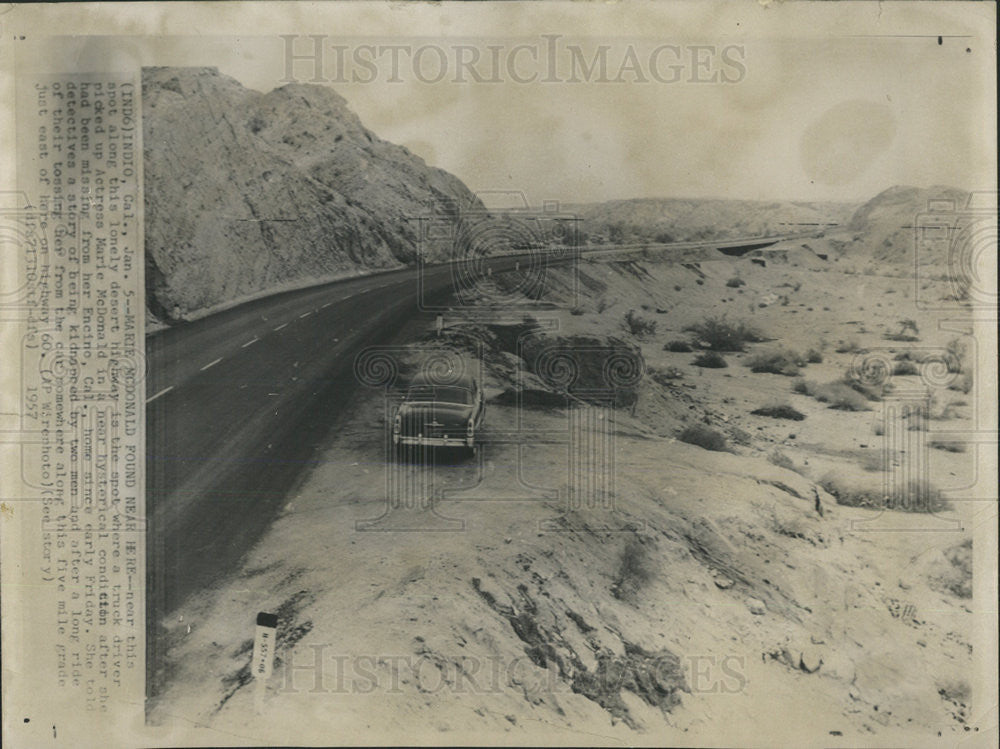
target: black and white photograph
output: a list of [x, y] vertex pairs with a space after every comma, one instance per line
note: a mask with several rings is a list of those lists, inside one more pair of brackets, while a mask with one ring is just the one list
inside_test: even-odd
[[994, 746], [997, 739], [997, 310], [996, 5], [971, 2], [173, 3], [31, 6], [2, 14], [6, 152], [0, 329], [9, 370], [3, 378], [3, 732], [11, 746], [463, 745], [696, 746]]

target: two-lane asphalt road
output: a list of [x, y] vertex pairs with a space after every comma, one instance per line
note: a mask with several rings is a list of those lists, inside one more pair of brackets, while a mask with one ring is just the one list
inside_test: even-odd
[[[176, 609], [187, 597], [230, 569], [270, 522], [286, 494], [354, 388], [353, 361], [359, 350], [386, 337], [404, 320], [420, 313], [418, 291], [426, 299], [451, 292], [452, 266], [425, 267], [420, 288], [418, 270], [408, 269], [346, 280], [253, 301], [203, 319], [160, 332], [147, 340], [147, 492], [149, 595], [151, 622]], [[491, 259], [492, 270], [499, 273], [527, 260], [523, 256]]]

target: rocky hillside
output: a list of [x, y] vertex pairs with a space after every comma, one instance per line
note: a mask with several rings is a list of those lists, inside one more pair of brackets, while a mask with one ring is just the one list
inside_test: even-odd
[[[945, 208], [950, 204], [954, 206], [954, 211], [937, 211], [937, 215], [944, 216], [949, 214], [964, 215], [970, 193], [955, 188], [938, 186], [925, 189], [906, 186], [894, 186], [880, 193], [857, 209], [846, 227], [853, 233], [851, 245], [844, 251], [861, 254], [879, 263], [902, 264], [912, 265], [915, 239], [915, 227], [921, 216], [929, 217], [928, 208]], [[946, 252], [942, 251], [936, 257], [927, 259], [942, 265], [947, 263]]]
[[417, 223], [409, 220], [449, 201], [482, 207], [459, 179], [428, 164], [402, 147], [382, 140], [366, 129], [341, 96], [326, 86], [288, 85], [262, 95], [211, 68], [145, 68], [143, 78], [147, 307], [152, 316], [164, 321], [191, 316], [253, 295], [318, 279], [397, 266], [415, 258]]
[[676, 241], [732, 238], [750, 235], [780, 234], [821, 228], [827, 225], [845, 223], [857, 205], [846, 203], [803, 203], [713, 199], [632, 199], [574, 206], [570, 209], [582, 219], [582, 228], [591, 241]]

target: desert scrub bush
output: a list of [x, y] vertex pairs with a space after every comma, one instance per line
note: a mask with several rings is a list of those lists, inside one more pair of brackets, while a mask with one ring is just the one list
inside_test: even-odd
[[[966, 361], [968, 352], [968, 348], [965, 342], [960, 338], [957, 337], [950, 340], [946, 345], [946, 349], [952, 357], [958, 364], [960, 369]], [[959, 371], [959, 369], [952, 369], [949, 367], [949, 371]]]
[[736, 444], [744, 446], [750, 446], [752, 443], [752, 435], [745, 430], [735, 426], [730, 428], [729, 436]]
[[848, 369], [841, 381], [841, 382], [870, 401], [882, 401], [882, 389], [891, 389], [891, 385], [887, 384], [880, 386], [870, 385], [863, 382]]
[[657, 325], [656, 321], [646, 319], [636, 314], [635, 309], [630, 309], [625, 316], [625, 320], [627, 328], [631, 334], [637, 337], [641, 337], [654, 334], [656, 330]]
[[960, 410], [959, 401], [945, 401], [940, 395], [936, 394], [931, 398], [930, 418], [939, 421], [961, 418], [962, 414]]
[[579, 305], [575, 305], [569, 309], [570, 314], [574, 316], [580, 316], [584, 314], [585, 310], [583, 306]]
[[823, 363], [823, 357], [822, 353], [819, 349], [815, 348], [811, 348], [806, 352], [805, 358], [807, 363]]
[[971, 372], [967, 371], [963, 371], [958, 376], [948, 387], [947, 389], [967, 394], [972, 390], [973, 384], [973, 376]]
[[746, 365], [755, 373], [770, 373], [788, 376], [795, 376], [799, 374], [799, 368], [805, 364], [802, 358], [792, 351], [785, 349], [775, 349], [768, 351], [763, 351], [755, 354], [746, 361]]
[[784, 453], [777, 449], [776, 449], [770, 453], [768, 457], [769, 462], [779, 467], [789, 470], [796, 470], [796, 467], [793, 461]]
[[[947, 561], [951, 564], [956, 575], [949, 576], [950, 579], [943, 581], [946, 589], [961, 598], [972, 598], [973, 593], [972, 588], [973, 563], [972, 556], [973, 544], [972, 539], [968, 538], [959, 544], [945, 550], [943, 554]], [[968, 685], [963, 682], [959, 687], [959, 693], [962, 697], [961, 702], [969, 702], [970, 693]]]
[[620, 554], [616, 578], [612, 586], [612, 593], [617, 598], [627, 598], [636, 593], [653, 578], [653, 568], [648, 550], [637, 537], [632, 536], [628, 538]]
[[672, 352], [687, 353], [691, 352], [693, 349], [691, 345], [688, 341], [678, 339], [667, 342], [663, 347], [663, 350]]
[[695, 366], [706, 368], [727, 368], [728, 364], [722, 355], [713, 351], [708, 351], [695, 358], [692, 363]]
[[721, 433], [704, 425], [696, 424], [687, 427], [682, 431], [678, 437], [680, 441], [698, 446], [711, 451], [727, 451], [727, 438]]
[[800, 412], [788, 404], [773, 404], [753, 410], [750, 414], [764, 416], [773, 418], [800, 421], [805, 419], [805, 415]]
[[862, 349], [859, 343], [855, 338], [847, 341], [840, 341], [835, 349], [836, 353], [856, 353], [862, 351]]
[[743, 351], [747, 343], [763, 341], [763, 335], [755, 326], [744, 321], [730, 322], [723, 316], [715, 316], [685, 327], [685, 331], [694, 333], [701, 347], [716, 351], [736, 352]]
[[661, 385], [667, 385], [670, 381], [683, 378], [684, 374], [679, 368], [671, 366], [663, 370], [649, 369], [648, 372], [654, 381]]
[[953, 453], [962, 453], [966, 452], [966, 445], [960, 442], [936, 440], [932, 440], [928, 443], [931, 448]]
[[821, 487], [834, 497], [839, 505], [880, 509], [890, 509], [906, 512], [938, 512], [948, 509], [950, 505], [938, 489], [928, 482], [917, 480], [912, 480], [894, 489], [893, 494], [887, 495], [881, 488], [869, 488], [850, 486], [834, 476], [826, 476], [819, 482]]
[[746, 285], [746, 281], [737, 276], [728, 279], [725, 285], [729, 288], [738, 288], [742, 286]]
[[901, 342], [914, 342], [919, 340], [919, 329], [917, 323], [911, 319], [902, 319], [898, 321], [898, 328], [896, 332], [885, 332], [884, 339]]
[[754, 503], [764, 516], [767, 528], [773, 533], [791, 538], [811, 541], [808, 527], [802, 519], [797, 517], [780, 515], [774, 506], [766, 507]]
[[597, 313], [602, 313], [608, 308], [609, 304], [608, 300], [603, 296], [598, 299], [596, 306]]
[[869, 451], [864, 454], [861, 460], [861, 467], [867, 472], [884, 472], [888, 467], [885, 453], [880, 450], [875, 451]]
[[821, 402], [826, 403], [833, 409], [851, 411], [861, 411], [870, 410], [865, 397], [841, 381], [820, 384], [810, 380], [797, 380], [793, 387], [794, 392], [810, 396]]

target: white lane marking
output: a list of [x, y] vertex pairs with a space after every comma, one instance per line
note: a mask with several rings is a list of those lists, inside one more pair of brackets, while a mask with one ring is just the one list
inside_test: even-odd
[[256, 337], [255, 338], [250, 340], [243, 344], [242, 344], [241, 348], [245, 348], [257, 342], [260, 338]]
[[278, 326], [274, 328], [273, 327], [273, 331], [278, 331], [282, 329], [288, 325], [288, 323], [284, 323], [284, 324]]
[[146, 399], [147, 404], [155, 400], [170, 391], [174, 389], [174, 386], [168, 386], [152, 396]]
[[368, 288], [360, 291], [359, 294], [364, 294], [369, 292], [373, 289]]
[[308, 316], [313, 313], [310, 311], [299, 315], [300, 320], [301, 319], [304, 318]]
[[339, 301], [343, 301], [348, 299], [351, 298], [351, 295], [346, 295], [342, 297], [341, 297]]
[[210, 368], [221, 361], [222, 361], [222, 357], [221, 357], [207, 364], [200, 368], [201, 372]]
[[325, 304], [320, 307], [324, 309], [326, 308], [330, 306], [331, 306], [332, 302], [329, 302]]

